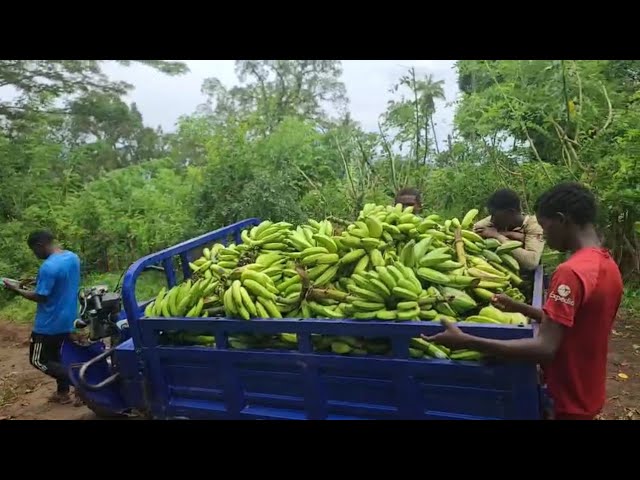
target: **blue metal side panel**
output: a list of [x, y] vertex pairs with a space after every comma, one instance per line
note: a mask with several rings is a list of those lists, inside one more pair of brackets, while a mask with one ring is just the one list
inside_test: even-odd
[[[408, 341], [421, 333], [432, 334], [442, 329], [438, 324], [430, 322], [393, 323], [302, 319], [244, 321], [227, 319], [170, 319], [142, 318], [135, 296], [135, 281], [146, 266], [161, 263], [165, 264], [169, 286], [176, 282], [171, 259], [176, 256], [188, 259], [187, 251], [229, 238], [238, 243], [241, 229], [260, 222], [256, 219], [248, 219], [144, 258], [133, 264], [124, 277], [123, 300], [133, 339], [136, 365], [148, 384], [147, 403], [157, 418], [289, 419], [540, 419], [540, 405], [536, 366], [531, 364], [461, 362], [408, 359]], [[311, 333], [315, 334], [386, 338], [392, 340], [393, 354], [386, 357], [349, 357], [311, 352]], [[298, 351], [241, 351], [228, 349], [227, 335], [238, 333], [297, 333], [299, 340]], [[158, 346], [158, 334], [163, 331], [180, 330], [191, 332], [209, 332], [216, 335], [217, 348]], [[475, 335], [503, 339], [532, 337], [533, 327], [487, 325], [469, 326], [462, 328]], [[534, 305], [540, 305], [542, 270], [540, 266], [535, 276]], [[128, 368], [134, 368], [129, 354]]]
[[[192, 418], [265, 419], [530, 419], [539, 418], [539, 399], [535, 365], [526, 364], [503, 364], [403, 359], [397, 350], [389, 357], [348, 357], [329, 354], [295, 351], [241, 351], [218, 348], [156, 346], [154, 338], [161, 329], [212, 332], [219, 338], [238, 332], [267, 333], [297, 333], [300, 345], [312, 333], [335, 335], [363, 335], [379, 338], [386, 337], [408, 345], [408, 339], [421, 333], [432, 334], [442, 328], [431, 322], [411, 322], [400, 324], [388, 324], [377, 322], [314, 320], [255, 320], [250, 322], [222, 319], [141, 319], [144, 341], [143, 353], [149, 362], [155, 400], [152, 407], [153, 414], [161, 418], [184, 417]], [[506, 327], [487, 325], [465, 327], [466, 331], [481, 336], [506, 339], [532, 337], [532, 327]]]
[[133, 340], [129, 339], [116, 347], [114, 357], [114, 361], [117, 371], [121, 374], [118, 383], [121, 395], [125, 401], [129, 408], [134, 408], [138, 410], [143, 410], [147, 408], [144, 390], [144, 377], [142, 373], [137, 367], [137, 360]]

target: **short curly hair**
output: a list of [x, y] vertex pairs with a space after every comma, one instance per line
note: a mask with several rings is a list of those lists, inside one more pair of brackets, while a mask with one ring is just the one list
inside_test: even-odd
[[487, 202], [487, 207], [490, 212], [501, 210], [515, 210], [519, 211], [521, 207], [520, 199], [518, 195], [515, 191], [508, 189], [501, 189], [494, 192], [489, 198]]
[[51, 232], [43, 230], [39, 230], [31, 233], [28, 238], [27, 241], [28, 246], [31, 248], [38, 244], [43, 245], [51, 244], [55, 238]]
[[411, 187], [406, 187], [408, 188], [403, 188], [399, 190], [396, 194], [395, 198], [397, 199], [402, 196], [413, 196], [415, 197], [417, 202], [420, 203], [421, 201], [421, 195], [419, 191], [415, 188]]
[[538, 217], [552, 218], [560, 213], [566, 216], [574, 223], [581, 226], [586, 224], [595, 223], [597, 215], [597, 207], [595, 197], [591, 191], [581, 184], [574, 182], [565, 182], [555, 186], [543, 193], [537, 200], [535, 206], [536, 213]]

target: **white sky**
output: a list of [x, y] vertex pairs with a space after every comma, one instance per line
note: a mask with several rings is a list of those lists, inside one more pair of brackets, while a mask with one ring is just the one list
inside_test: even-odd
[[[377, 121], [380, 114], [385, 110], [387, 101], [394, 97], [389, 91], [393, 84], [413, 65], [416, 69], [416, 73], [420, 78], [427, 74], [432, 74], [435, 80], [444, 80], [445, 102], [437, 100], [434, 121], [440, 146], [451, 131], [454, 106], [445, 104], [455, 101], [458, 93], [456, 74], [453, 60], [343, 60], [343, 79], [350, 102], [349, 107], [353, 119], [359, 122], [365, 130], [377, 131]], [[104, 72], [115, 80], [124, 80], [134, 85], [135, 89], [129, 94], [129, 100], [136, 103], [144, 118], [145, 124], [154, 127], [160, 124], [165, 132], [174, 130], [175, 123], [181, 115], [191, 114], [205, 99], [200, 90], [204, 79], [210, 77], [218, 77], [227, 88], [237, 83], [233, 60], [185, 60], [191, 72], [185, 75], [174, 77], [167, 76], [145, 66], [134, 64], [130, 67], [123, 67], [113, 63], [105, 65]]]

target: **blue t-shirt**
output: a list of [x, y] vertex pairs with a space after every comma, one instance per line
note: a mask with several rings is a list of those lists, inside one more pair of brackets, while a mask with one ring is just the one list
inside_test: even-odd
[[80, 261], [77, 255], [69, 251], [64, 251], [50, 255], [42, 264], [37, 275], [36, 294], [46, 297], [46, 301], [38, 304], [33, 332], [38, 334], [53, 335], [72, 332], [74, 321], [77, 317], [78, 311], [78, 292], [80, 284]]

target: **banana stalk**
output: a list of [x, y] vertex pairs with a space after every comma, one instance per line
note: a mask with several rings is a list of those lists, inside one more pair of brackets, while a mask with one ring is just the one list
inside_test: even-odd
[[465, 251], [465, 246], [461, 232], [461, 228], [457, 228], [454, 235], [455, 239], [455, 247], [458, 259], [458, 263], [462, 264], [464, 269], [467, 267], [467, 263]]

